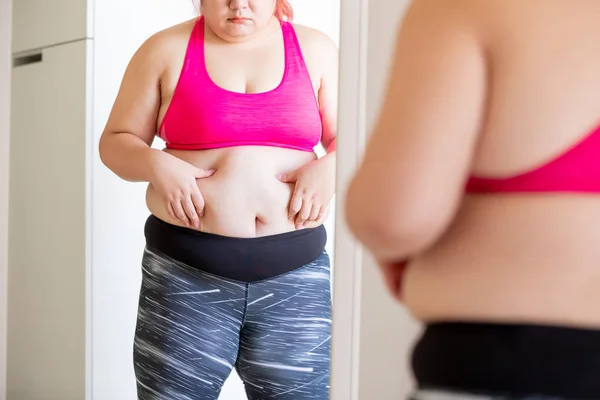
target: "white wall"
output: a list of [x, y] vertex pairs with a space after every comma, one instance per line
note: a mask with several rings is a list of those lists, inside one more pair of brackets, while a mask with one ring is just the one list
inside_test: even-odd
[[303, 25], [309, 26], [320, 30], [325, 33], [333, 39], [335, 43], [339, 45], [340, 27], [340, 0], [290, 0], [295, 12], [294, 22]]
[[[143, 225], [148, 214], [144, 199], [145, 185], [128, 183], [121, 180], [101, 164], [97, 152], [94, 152], [92, 189], [93, 195], [92, 247], [93, 277], [93, 311], [92, 356], [94, 383], [93, 390], [94, 400], [128, 399], [135, 398], [135, 384], [132, 361], [132, 347], [137, 308], [137, 299], [141, 277], [140, 264], [144, 244]], [[96, 146], [118, 89], [123, 72], [130, 57], [145, 38], [160, 29], [192, 17], [194, 11], [190, 1], [146, 0], [103, 0], [95, 2], [94, 15], [94, 113], [93, 118], [94, 146]], [[339, 28], [339, 0], [299, 0], [293, 3], [296, 7], [296, 22], [320, 28], [330, 34], [336, 41]], [[221, 396], [221, 400], [236, 400], [246, 398], [241, 383], [234, 373], [226, 385]], [[333, 241], [331, 237], [328, 246], [331, 254]], [[333, 218], [328, 221], [331, 236], [331, 226]]]
[[0, 0], [0, 400], [5, 400], [6, 376], [6, 346], [7, 296], [8, 230], [8, 190], [9, 168], [9, 148], [10, 82], [11, 58], [11, 22], [12, 8], [11, 0]]
[[[381, 400], [404, 399], [413, 384], [407, 359], [419, 327], [407, 314], [403, 308], [388, 296], [375, 263], [368, 255], [364, 255], [361, 294], [359, 394], [360, 399], [376, 398]], [[366, 115], [368, 133], [376, 119], [387, 78], [387, 74], [398, 25], [409, 0], [369, 0], [368, 35], [367, 88]]]

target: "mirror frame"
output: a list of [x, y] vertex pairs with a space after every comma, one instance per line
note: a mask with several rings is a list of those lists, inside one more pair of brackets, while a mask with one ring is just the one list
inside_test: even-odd
[[334, 253], [332, 330], [331, 379], [331, 400], [358, 400], [361, 293], [361, 287], [363, 252], [362, 247], [354, 239], [346, 226], [344, 201], [349, 181], [357, 167], [363, 151], [366, 134], [367, 41], [369, 0], [342, 0], [340, 4], [340, 34], [338, 124], [338, 138], [336, 147], [337, 167], [337, 185]]

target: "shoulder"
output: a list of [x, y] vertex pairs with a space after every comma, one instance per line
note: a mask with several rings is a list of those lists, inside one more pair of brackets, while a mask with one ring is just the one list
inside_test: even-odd
[[153, 66], [157, 68], [163, 68], [167, 67], [174, 57], [180, 57], [181, 52], [186, 50], [193, 29], [197, 21], [197, 18], [192, 19], [156, 32], [147, 38], [140, 46], [132, 58], [132, 62], [138, 62], [146, 64], [146, 66]]
[[501, 2], [491, 1], [488, 3], [475, 0], [450, 0], [442, 2], [438, 0], [413, 0], [409, 6], [406, 14], [418, 14], [422, 16], [449, 15], [452, 18], [460, 16], [465, 16], [480, 12], [487, 9], [496, 9], [501, 8]]
[[331, 68], [337, 68], [339, 54], [338, 47], [331, 37], [321, 31], [307, 26], [296, 24], [292, 24], [297, 37], [302, 52], [306, 62], [315, 66], [320, 70]]
[[333, 55], [338, 56], [338, 48], [334, 41], [325, 33], [314, 28], [297, 24], [292, 24], [298, 38], [298, 41], [304, 53], [305, 52], [309, 52], [312, 54], [316, 54], [320, 56], [329, 57]]
[[472, 34], [477, 34], [489, 24], [491, 15], [496, 14], [509, 3], [514, 2], [511, 0], [499, 1], [490, 1], [482, 2], [479, 0], [449, 0], [441, 2], [438, 0], [414, 0], [408, 8], [403, 19], [402, 25], [407, 25], [415, 28], [420, 31], [439, 31], [439, 32], [451, 30], [460, 31], [467, 31]]

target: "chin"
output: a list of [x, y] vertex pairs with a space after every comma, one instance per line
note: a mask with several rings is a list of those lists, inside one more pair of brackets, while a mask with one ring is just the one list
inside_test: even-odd
[[254, 33], [254, 31], [253, 27], [246, 25], [242, 25], [228, 24], [228, 26], [226, 30], [228, 34], [229, 35], [233, 37], [237, 37], [241, 38], [247, 36], [249, 36]]

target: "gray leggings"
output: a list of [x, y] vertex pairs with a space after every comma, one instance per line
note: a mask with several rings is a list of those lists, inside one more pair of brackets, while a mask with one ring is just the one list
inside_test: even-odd
[[329, 256], [325, 252], [311, 263], [273, 278], [251, 283], [247, 283], [216, 276], [188, 266], [150, 248], [146, 248], [142, 261], [143, 275], [134, 345], [134, 362], [139, 400], [216, 400], [224, 383], [234, 367], [243, 381], [248, 398], [252, 400], [283, 399], [329, 399], [331, 317], [330, 268]]

